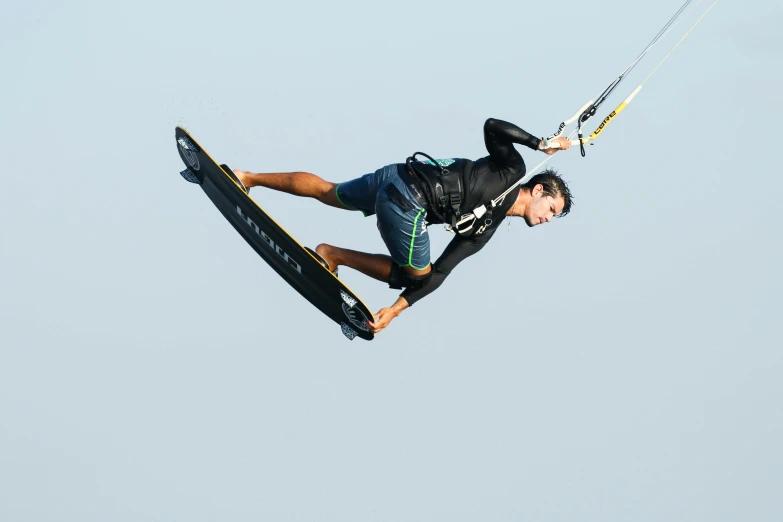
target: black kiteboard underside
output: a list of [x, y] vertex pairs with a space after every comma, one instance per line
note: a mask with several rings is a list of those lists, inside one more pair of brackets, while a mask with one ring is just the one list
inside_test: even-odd
[[373, 335], [366, 323], [373, 316], [369, 310], [354, 293], [262, 210], [247, 194], [239, 181], [227, 166], [219, 166], [197, 142], [184, 129], [177, 127], [175, 133], [178, 151], [187, 169], [181, 173], [188, 181], [199, 184], [209, 198], [228, 221], [257, 253], [284, 279], [306, 299], [327, 316], [340, 325], [344, 334], [350, 339], [357, 337], [372, 341]]

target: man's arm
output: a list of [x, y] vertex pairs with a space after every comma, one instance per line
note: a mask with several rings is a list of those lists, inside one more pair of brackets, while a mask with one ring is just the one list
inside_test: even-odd
[[433, 292], [440, 286], [455, 267], [463, 260], [481, 250], [494, 233], [494, 228], [479, 236], [467, 239], [457, 236], [447, 246], [440, 258], [434, 263], [431, 276], [424, 280], [424, 283], [416, 287], [409, 287], [404, 290], [394, 304], [390, 307], [381, 309], [374, 317], [374, 321], [367, 323], [373, 333], [377, 333], [388, 325], [391, 321], [416, 302]]
[[521, 156], [516, 150], [513, 145], [518, 144], [524, 145], [534, 150], [540, 150], [542, 140], [534, 136], [517, 126], [508, 122], [492, 118], [488, 118], [484, 125], [484, 135], [485, 145], [490, 156], [495, 162], [503, 164], [512, 164], [521, 161]]
[[545, 141], [532, 135], [515, 125], [501, 120], [491, 118], [485, 121], [484, 130], [485, 145], [492, 160], [500, 165], [511, 165], [523, 163], [522, 158], [518, 151], [514, 148], [513, 143], [524, 145], [534, 150], [540, 150], [549, 156], [560, 150], [564, 150], [570, 147], [571, 141], [564, 137], [560, 137], [550, 140], [549, 148], [544, 148]]
[[436, 290], [445, 280], [459, 263], [481, 250], [497, 229], [493, 228], [481, 235], [468, 238], [457, 236], [453, 238], [437, 261], [433, 265], [432, 275], [419, 286], [406, 288], [401, 295], [410, 306]]

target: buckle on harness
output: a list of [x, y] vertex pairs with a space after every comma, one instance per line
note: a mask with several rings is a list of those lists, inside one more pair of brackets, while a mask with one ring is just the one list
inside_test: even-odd
[[[469, 213], [461, 216], [459, 220], [454, 216], [450, 225], [449, 224], [445, 225], [445, 229], [450, 232], [455, 233], [461, 235], [465, 234], [472, 230], [475, 223], [476, 223], [477, 219], [475, 215]], [[461, 224], [462, 225], [466, 223], [468, 224], [464, 228], [460, 228]]]

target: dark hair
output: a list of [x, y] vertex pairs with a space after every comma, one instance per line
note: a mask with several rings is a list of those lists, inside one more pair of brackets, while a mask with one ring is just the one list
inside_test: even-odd
[[538, 184], [543, 185], [543, 195], [555, 198], [562, 195], [564, 202], [563, 210], [559, 213], [557, 217], [562, 217], [570, 212], [573, 201], [572, 195], [566, 183], [554, 169], [549, 167], [532, 177], [528, 182], [521, 186], [530, 192]]

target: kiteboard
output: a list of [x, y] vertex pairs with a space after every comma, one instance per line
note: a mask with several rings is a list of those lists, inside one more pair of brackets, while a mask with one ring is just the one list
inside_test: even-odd
[[340, 325], [343, 333], [349, 339], [360, 338], [371, 341], [374, 337], [367, 324], [373, 316], [364, 303], [332, 273], [279, 225], [248, 195], [240, 181], [226, 165], [218, 165], [206, 151], [182, 127], [176, 127], [175, 134], [179, 155], [187, 167], [181, 174], [187, 181], [198, 184], [225, 218], [255, 251], [263, 259], [291, 286], [328, 317]]

